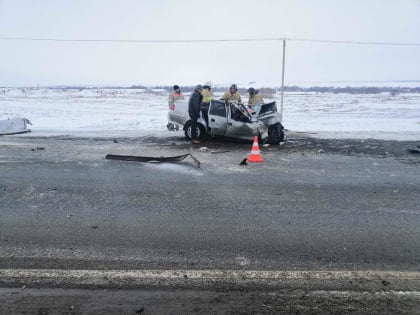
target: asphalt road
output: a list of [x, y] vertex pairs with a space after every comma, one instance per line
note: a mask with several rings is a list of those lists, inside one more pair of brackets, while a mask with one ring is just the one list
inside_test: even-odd
[[[142, 270], [260, 270], [363, 271], [367, 270], [420, 271], [420, 157], [407, 151], [419, 143], [367, 140], [319, 140], [297, 136], [283, 146], [262, 148], [263, 163], [240, 166], [239, 162], [250, 152], [250, 144], [209, 141], [193, 147], [176, 136], [162, 140], [149, 137], [138, 139], [97, 139], [5, 137], [0, 139], [0, 268], [29, 269], [44, 268], [70, 270], [84, 269], [101, 270], [115, 269]], [[202, 161], [199, 169], [189, 158], [179, 163], [146, 163], [104, 160], [107, 153], [152, 156], [172, 156], [189, 152]]]

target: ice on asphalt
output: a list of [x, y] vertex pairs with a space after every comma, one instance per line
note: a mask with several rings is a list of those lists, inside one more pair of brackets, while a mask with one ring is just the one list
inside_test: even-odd
[[[32, 136], [54, 136], [61, 135], [107, 137], [136, 137], [150, 135], [157, 137], [167, 137], [171, 133], [166, 129], [168, 108], [167, 99], [169, 92], [155, 91], [140, 89], [77, 88], [73, 89], [47, 88], [0, 88], [0, 119], [24, 117], [31, 121]], [[315, 137], [336, 138], [371, 138], [397, 140], [420, 140], [420, 93], [402, 93], [394, 96], [389, 93], [371, 94], [319, 93], [289, 92], [284, 94], [283, 124], [288, 131], [296, 133], [303, 132]], [[276, 100], [280, 112], [280, 93], [265, 97], [266, 101]], [[247, 100], [247, 95], [242, 95], [243, 100]], [[218, 98], [222, 93], [215, 93]]]

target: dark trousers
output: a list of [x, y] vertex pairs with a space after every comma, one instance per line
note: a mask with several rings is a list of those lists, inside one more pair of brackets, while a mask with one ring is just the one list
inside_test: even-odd
[[192, 125], [191, 132], [191, 136], [192, 140], [197, 139], [197, 131], [198, 123], [197, 125], [198, 116], [189, 117], [191, 118], [191, 124], [192, 122], [191, 127]]
[[208, 128], [209, 125], [209, 120], [208, 115], [209, 107], [209, 103], [202, 103], [201, 110], [202, 116], [204, 119], [207, 125]]

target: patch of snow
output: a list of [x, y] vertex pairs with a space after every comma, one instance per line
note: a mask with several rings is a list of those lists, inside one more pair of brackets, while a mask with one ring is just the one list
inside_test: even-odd
[[[139, 89], [130, 89], [76, 88], [72, 89], [56, 88], [0, 88], [0, 119], [27, 117], [32, 123], [32, 136], [40, 135], [109, 136], [138, 136], [144, 134], [164, 136], [175, 135], [166, 130], [168, 106], [167, 102], [168, 92]], [[420, 94], [412, 93], [403, 93], [393, 96], [388, 93], [372, 94], [348, 94], [287, 92], [284, 96], [283, 121], [285, 128], [293, 132], [308, 132], [315, 136], [330, 137], [373, 138], [404, 140], [420, 140]], [[264, 101], [276, 100], [280, 112], [280, 95], [276, 94]], [[245, 95], [241, 95], [245, 101], [249, 98]]]

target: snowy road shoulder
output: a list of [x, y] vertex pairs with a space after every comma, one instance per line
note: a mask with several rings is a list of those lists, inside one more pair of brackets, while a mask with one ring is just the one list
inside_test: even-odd
[[390, 295], [397, 292], [401, 294], [418, 296], [420, 289], [420, 273], [409, 271], [325, 271], [303, 270], [299, 271], [267, 270], [219, 270], [215, 269], [207, 270], [85, 270], [53, 269], [0, 269], [0, 286], [56, 287], [79, 288], [97, 287], [106, 288], [117, 288], [124, 287], [125, 289], [146, 287], [151, 288], [175, 287], [209, 289], [224, 286], [231, 288], [254, 288], [260, 286], [266, 288], [301, 288], [303, 284], [306, 289], [326, 290], [330, 289], [379, 291], [383, 293], [384, 286]]

